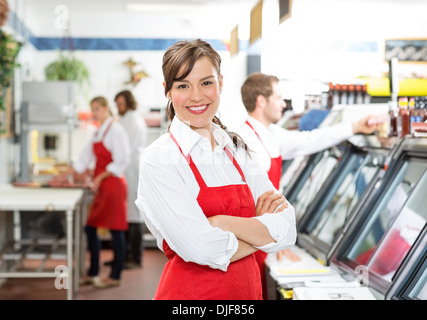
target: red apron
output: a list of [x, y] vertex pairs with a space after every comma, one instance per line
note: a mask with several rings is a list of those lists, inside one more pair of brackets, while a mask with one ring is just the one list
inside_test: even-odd
[[[254, 132], [267, 152], [270, 157], [271, 163], [268, 173], [269, 178], [275, 188], [279, 190], [282, 173], [282, 157], [279, 155], [278, 157], [272, 158], [269, 151], [266, 147], [262, 141], [260, 137], [251, 124], [247, 120], [246, 123]], [[263, 251], [258, 250], [255, 254], [258, 265], [259, 265], [261, 276], [263, 288], [263, 295], [264, 299], [267, 299], [267, 291], [265, 275], [265, 260], [268, 254]]]
[[273, 185], [278, 190], [280, 186], [280, 182], [282, 174], [282, 157], [279, 155], [278, 157], [272, 158], [270, 155], [270, 153], [262, 141], [258, 134], [253, 127], [247, 120], [246, 123], [254, 132], [267, 152], [270, 157], [271, 161], [270, 170], [269, 168], [268, 174], [269, 178]]
[[[112, 175], [102, 181], [94, 199], [87, 221], [87, 226], [97, 227], [101, 227], [112, 230], [127, 230], [128, 226], [126, 214], [127, 210], [127, 187], [125, 177], [120, 178]], [[96, 157], [96, 164], [94, 172], [94, 177], [105, 171], [108, 164], [112, 162], [112, 156], [111, 152], [107, 150], [103, 143], [106, 134], [111, 126], [111, 122], [109, 126], [105, 131], [101, 141], [93, 144], [93, 150]]]
[[[234, 262], [230, 263], [226, 272], [191, 262], [186, 262], [175, 253], [164, 240], [163, 248], [168, 260], [162, 274], [154, 299], [181, 300], [249, 300], [262, 299], [262, 290], [259, 269], [253, 254]], [[208, 187], [189, 154], [187, 160], [200, 188], [197, 201], [207, 218], [216, 215], [229, 215], [243, 217], [255, 217], [255, 206], [251, 192], [247, 184], [241, 185], [229, 185], [218, 187]], [[228, 150], [224, 149], [245, 182], [244, 174], [237, 162]], [[181, 148], [171, 133], [169, 134], [182, 153]]]

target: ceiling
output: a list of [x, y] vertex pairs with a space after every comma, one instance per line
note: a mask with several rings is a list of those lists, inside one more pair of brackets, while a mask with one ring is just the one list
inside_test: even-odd
[[[238, 22], [239, 15], [248, 16], [251, 8], [258, 0], [89, 0], [15, 0], [19, 6], [18, 11], [29, 29], [37, 36], [57, 36], [58, 32], [53, 26], [58, 17], [60, 8], [66, 8], [69, 14], [74, 36], [103, 36], [101, 28], [106, 33], [116, 36], [146, 37], [149, 32], [146, 28], [149, 28], [154, 37], [168, 36], [168, 28], [174, 37], [178, 29], [183, 30], [184, 35], [190, 33], [189, 29], [200, 29], [201, 36], [207, 33], [203, 29], [217, 30], [219, 36], [229, 33]], [[137, 35], [137, 29], [143, 30]], [[216, 31], [209, 31], [213, 35]]]

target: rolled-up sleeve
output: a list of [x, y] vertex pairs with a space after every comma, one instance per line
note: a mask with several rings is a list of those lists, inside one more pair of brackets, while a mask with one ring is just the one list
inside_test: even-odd
[[264, 224], [267, 228], [271, 236], [275, 241], [268, 244], [260, 247], [255, 247], [258, 249], [268, 253], [275, 252], [286, 249], [295, 244], [297, 235], [296, 231], [295, 214], [294, 208], [289, 204], [287, 208], [280, 212], [272, 213], [266, 213], [263, 215], [255, 218]]
[[149, 228], [157, 239], [157, 244], [162, 251], [162, 238], [166, 241], [169, 247], [186, 262], [192, 262], [202, 265], [206, 265], [212, 268], [226, 271], [232, 257], [238, 249], [238, 240], [234, 234], [212, 226], [204, 214], [197, 201], [197, 195], [192, 194], [177, 167], [169, 157], [169, 161], [161, 161], [157, 155], [163, 152], [149, 147], [143, 152], [140, 162], [140, 171], [138, 191], [138, 196], [135, 202], [139, 209], [143, 212]]

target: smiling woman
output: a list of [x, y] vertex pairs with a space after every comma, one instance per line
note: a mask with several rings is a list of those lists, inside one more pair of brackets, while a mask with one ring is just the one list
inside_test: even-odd
[[[213, 140], [209, 134], [211, 121], [217, 124], [227, 132], [235, 145], [241, 144], [247, 151], [247, 146], [237, 134], [227, 131], [227, 129], [215, 115], [218, 110], [223, 83], [223, 77], [221, 73], [221, 57], [212, 47], [209, 43], [199, 39], [192, 42], [184, 41], [179, 41], [166, 52], [163, 58], [164, 91], [169, 100], [167, 108], [168, 119], [172, 121], [176, 113], [180, 120], [188, 123], [194, 129], [209, 129], [207, 130], [198, 130], [201, 134], [207, 136], [213, 145]], [[197, 69], [197, 73], [191, 71]]]
[[156, 292], [155, 299], [262, 299], [260, 272], [253, 253], [259, 250], [275, 252], [294, 244], [296, 237], [294, 210], [282, 195], [273, 187], [266, 174], [259, 166], [257, 161], [251, 158], [242, 140], [236, 135], [227, 131], [215, 115], [219, 107], [223, 78], [220, 72], [221, 57], [205, 40], [179, 41], [166, 50], [163, 59], [164, 89], [169, 100], [167, 108], [171, 122], [168, 133], [164, 134], [146, 148], [141, 156], [137, 206], [144, 214], [146, 224], [156, 238], [158, 247], [165, 252], [168, 259]]

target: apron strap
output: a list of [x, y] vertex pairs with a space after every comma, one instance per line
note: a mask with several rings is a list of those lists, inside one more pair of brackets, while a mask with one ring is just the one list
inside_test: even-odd
[[189, 165], [198, 183], [200, 188], [204, 187], [208, 187], [207, 186], [200, 173], [196, 166], [192, 160], [192, 159], [189, 153], [186, 157], [184, 154], [182, 150], [177, 141], [171, 132], [169, 132], [169, 134], [171, 138], [177, 146]]
[[[107, 128], [105, 130], [100, 141], [103, 141], [111, 126], [113, 122], [114, 121], [111, 121]], [[98, 130], [95, 134], [96, 137], [99, 131], [99, 128]]]
[[269, 151], [258, 134], [251, 124], [247, 121], [246, 120], [246, 124], [253, 130], [255, 134], [258, 138], [263, 146], [267, 152], [270, 158], [272, 158]]
[[225, 151], [228, 156], [238, 171], [242, 178], [245, 183], [246, 183], [246, 180], [242, 170], [238, 163], [230, 151], [226, 148], [224, 148]]

